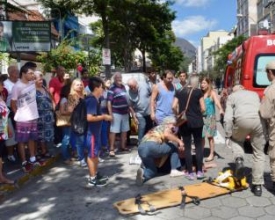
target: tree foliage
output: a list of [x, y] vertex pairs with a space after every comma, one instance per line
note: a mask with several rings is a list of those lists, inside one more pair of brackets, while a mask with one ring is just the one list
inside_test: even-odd
[[61, 65], [65, 67], [65, 69], [70, 70], [74, 70], [76, 67], [78, 63], [83, 63], [87, 60], [87, 55], [83, 52], [79, 51], [75, 51], [70, 45], [70, 42], [67, 40], [63, 40], [59, 46], [57, 48], [53, 49], [49, 52], [45, 52], [41, 53], [42, 54], [37, 57], [37, 60], [43, 64], [44, 70], [48, 72], [59, 65]]
[[[124, 66], [125, 70], [129, 72], [133, 59], [133, 53], [137, 47], [142, 52], [143, 58], [143, 62], [145, 65], [145, 53], [151, 54], [152, 61], [155, 65], [167, 68], [170, 67], [177, 70], [183, 59], [183, 55], [178, 47], [174, 46], [175, 37], [172, 31], [171, 24], [175, 17], [175, 13], [169, 7], [173, 1], [143, 0], [125, 0], [121, 1], [115, 0], [40, 0], [46, 7], [52, 7], [51, 4], [57, 5], [61, 5], [66, 8], [75, 13], [98, 16], [101, 19], [94, 24], [93, 23], [92, 28], [95, 34], [95, 38], [92, 45], [99, 49], [106, 48], [111, 48], [112, 61], [115, 66]], [[145, 70], [146, 66], [142, 68]]]
[[214, 70], [220, 72], [221, 70], [225, 70], [226, 65], [227, 63], [228, 55], [233, 52], [235, 48], [243, 43], [247, 38], [247, 37], [241, 35], [237, 37], [236, 37], [229, 41], [224, 45], [212, 54], [216, 57], [215, 62]]

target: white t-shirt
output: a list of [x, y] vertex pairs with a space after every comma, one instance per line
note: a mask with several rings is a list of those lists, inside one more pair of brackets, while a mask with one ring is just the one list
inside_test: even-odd
[[12, 93], [11, 100], [17, 101], [17, 110], [15, 114], [14, 120], [18, 122], [25, 122], [33, 120], [38, 118], [39, 117], [38, 112], [36, 98], [36, 90], [35, 85], [33, 81], [31, 81], [25, 84], [20, 79], [14, 86], [12, 89]]
[[15, 84], [15, 83], [10, 80], [11, 79], [6, 79], [4, 82], [4, 87], [7, 89], [8, 93], [7, 100], [6, 102], [8, 107], [10, 107], [12, 89]]

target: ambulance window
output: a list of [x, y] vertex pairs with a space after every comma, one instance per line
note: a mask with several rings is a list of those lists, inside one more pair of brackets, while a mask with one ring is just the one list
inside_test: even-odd
[[257, 60], [256, 64], [255, 73], [254, 80], [255, 78], [254, 84], [255, 82], [256, 87], [265, 87], [270, 84], [269, 79], [268, 81], [267, 75], [265, 69], [266, 64], [271, 60], [275, 60], [275, 55], [273, 56], [263, 56], [261, 55], [256, 58]]

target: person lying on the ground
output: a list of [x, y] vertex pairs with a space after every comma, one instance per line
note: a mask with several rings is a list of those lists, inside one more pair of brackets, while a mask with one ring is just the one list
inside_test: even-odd
[[[136, 181], [137, 185], [141, 185], [145, 182], [157, 175], [157, 167], [162, 164], [156, 164], [156, 159], [170, 156], [170, 161], [171, 169], [170, 176], [172, 177], [181, 176], [185, 174], [177, 169], [181, 167], [179, 156], [179, 152], [184, 151], [184, 145], [182, 141], [174, 133], [176, 120], [174, 116], [169, 116], [164, 118], [163, 122], [159, 125], [147, 132], [141, 141], [138, 147], [138, 153], [142, 161], [143, 167], [139, 168], [137, 172]], [[159, 162], [162, 163], [163, 159]]]

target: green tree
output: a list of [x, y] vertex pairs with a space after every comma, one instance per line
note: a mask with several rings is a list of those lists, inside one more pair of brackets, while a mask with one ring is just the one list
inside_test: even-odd
[[[182, 62], [183, 56], [180, 52], [180, 50], [173, 46], [174, 38], [172, 33], [171, 23], [175, 18], [175, 12], [172, 12], [169, 7], [172, 3], [172, 1], [166, 1], [162, 4], [161, 1], [151, 0], [125, 0], [123, 1], [113, 0], [39, 0], [42, 2], [54, 2], [65, 7], [69, 7], [71, 11], [88, 15], [96, 15], [100, 17], [100, 20], [94, 25], [92, 25], [94, 29], [97, 29], [96, 38], [92, 44], [101, 50], [103, 47], [111, 49], [112, 57], [112, 61], [115, 66], [124, 66], [125, 71], [129, 71], [133, 58], [133, 51], [137, 48], [142, 52], [143, 58], [143, 62], [145, 65], [145, 53], [154, 54], [152, 57], [163, 56], [163, 59], [159, 63], [157, 59], [152, 61], [157, 64], [156, 65], [167, 66], [168, 63], [173, 64], [173, 69], [178, 69], [177, 64]], [[164, 59], [166, 64], [162, 63]], [[142, 68], [145, 70], [146, 66]]]
[[216, 72], [218, 76], [226, 67], [229, 54], [233, 52], [235, 48], [243, 43], [243, 42], [248, 38], [242, 35], [241, 35], [237, 37], [236, 37], [229, 41], [224, 45], [216, 51], [214, 52], [213, 53], [215, 57], [215, 61], [214, 72]]
[[150, 57], [153, 63], [153, 66], [159, 67], [160, 70], [171, 69], [176, 71], [180, 70], [182, 62], [183, 62], [184, 58], [183, 54], [180, 48], [176, 46], [173, 45], [175, 39], [174, 35], [172, 31], [169, 31], [166, 36], [166, 38], [162, 38], [157, 40], [152, 48], [150, 52]]
[[54, 68], [60, 65], [64, 66], [67, 70], [74, 70], [78, 63], [84, 63], [87, 59], [87, 55], [83, 52], [79, 51], [75, 51], [70, 45], [70, 42], [67, 40], [63, 40], [59, 46], [57, 48], [53, 49], [49, 52], [44, 52], [40, 54], [37, 58], [38, 61], [42, 63], [43, 66], [45, 71], [50, 71]]

